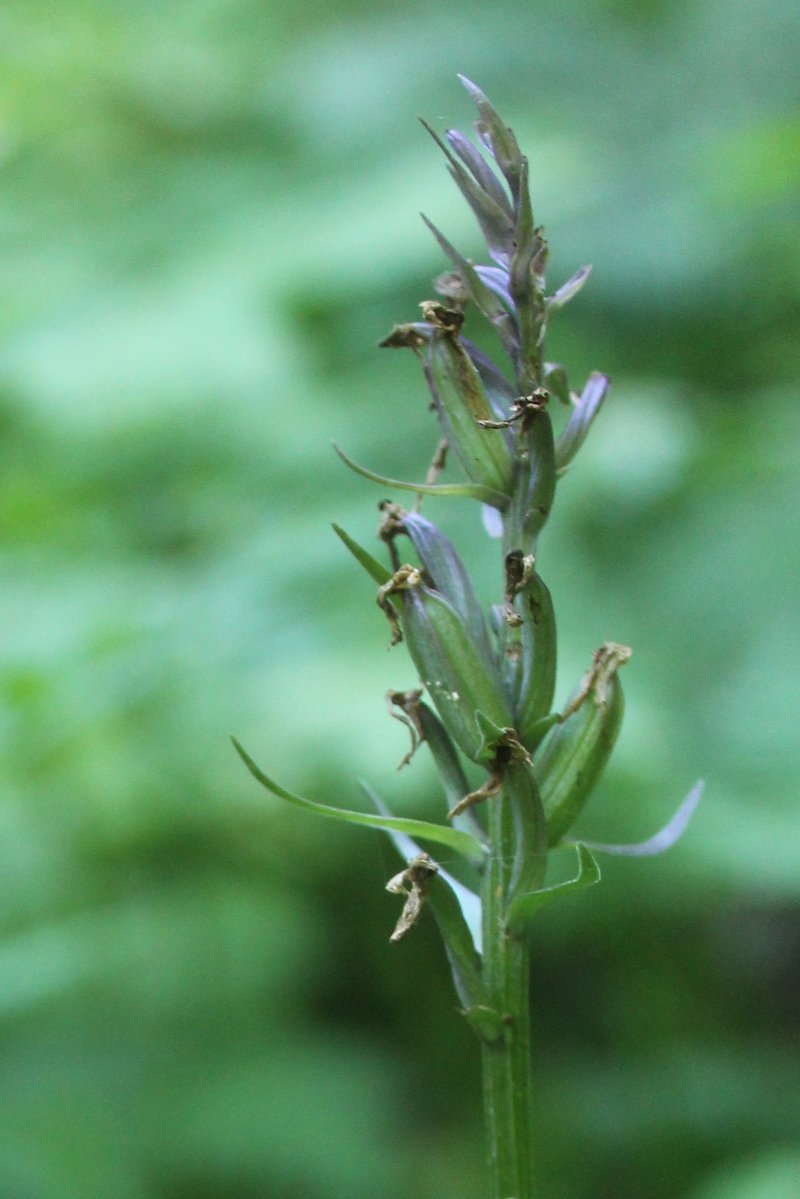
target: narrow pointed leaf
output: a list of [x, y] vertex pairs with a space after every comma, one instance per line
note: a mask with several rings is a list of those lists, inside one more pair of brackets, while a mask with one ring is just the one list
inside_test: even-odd
[[413, 819], [390, 816], [380, 816], [369, 813], [341, 809], [306, 799], [285, 789], [264, 774], [236, 739], [232, 738], [233, 745], [249, 771], [258, 782], [274, 795], [311, 812], [347, 823], [379, 829], [384, 831], [391, 830], [424, 840], [443, 845], [473, 861], [482, 859], [484, 855], [483, 845], [469, 834], [451, 827]]
[[600, 868], [588, 846], [582, 843], [575, 844], [578, 861], [578, 875], [571, 880], [525, 894], [518, 894], [510, 905], [507, 917], [507, 924], [510, 934], [519, 933], [525, 928], [542, 906], [551, 900], [598, 883], [601, 877]]
[[447, 257], [460, 274], [472, 300], [487, 319], [494, 323], [497, 318], [507, 316], [506, 311], [491, 289], [484, 284], [479, 275], [476, 267], [459, 252], [431, 220], [423, 213], [419, 213], [422, 219]]
[[610, 389], [610, 379], [600, 372], [592, 372], [574, 408], [566, 425], [557, 439], [555, 447], [555, 459], [557, 472], [563, 472], [581, 447]]
[[335, 451], [348, 467], [369, 480], [385, 487], [418, 493], [442, 496], [457, 496], [475, 499], [501, 509], [508, 505], [508, 497], [488, 487], [474, 483], [431, 484], [406, 482], [386, 477], [357, 464], [338, 446], [334, 445]]
[[336, 523], [332, 523], [333, 530], [355, 558], [375, 582], [382, 586], [391, 578], [391, 572], [363, 548]]
[[612, 855], [638, 857], [653, 856], [664, 852], [677, 842], [685, 831], [699, 803], [704, 787], [704, 780], [699, 780], [684, 799], [672, 817], [656, 834], [642, 842], [629, 844], [612, 844], [588, 842], [583, 843], [594, 851]]

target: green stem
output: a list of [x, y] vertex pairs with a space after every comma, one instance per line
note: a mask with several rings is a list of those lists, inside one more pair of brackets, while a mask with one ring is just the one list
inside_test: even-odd
[[484, 1102], [492, 1188], [491, 1199], [535, 1199], [532, 1153], [532, 1099], [528, 981], [529, 957], [527, 939], [508, 936], [505, 925], [506, 894], [512, 858], [512, 835], [508, 800], [504, 795], [489, 801], [490, 858], [484, 882], [483, 906], [484, 918], [484, 976], [492, 1007], [504, 1016], [504, 1034], [496, 1040], [483, 1042], [483, 1070]]

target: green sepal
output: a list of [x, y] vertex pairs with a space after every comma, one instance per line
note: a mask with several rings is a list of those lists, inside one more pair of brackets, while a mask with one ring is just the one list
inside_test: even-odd
[[600, 868], [593, 854], [584, 844], [575, 843], [578, 862], [578, 874], [574, 878], [552, 886], [517, 895], [509, 906], [505, 924], [512, 935], [522, 933], [539, 909], [551, 900], [598, 883], [601, 878]]
[[380, 815], [336, 808], [306, 799], [285, 789], [264, 774], [236, 739], [231, 737], [234, 747], [249, 771], [258, 782], [274, 795], [308, 811], [347, 823], [379, 829], [384, 831], [391, 830], [445, 846], [472, 861], [482, 860], [486, 854], [484, 848], [478, 840], [470, 834], [451, 827], [413, 819]]
[[475, 718], [481, 737], [481, 744], [480, 751], [482, 760], [489, 760], [495, 756], [499, 745], [502, 741], [510, 725], [500, 726], [483, 712], [479, 708], [475, 713]]
[[334, 449], [343, 462], [356, 473], [373, 482], [389, 488], [439, 496], [457, 496], [475, 499], [501, 510], [508, 506], [508, 496], [485, 485], [473, 483], [431, 484], [406, 482], [383, 476], [356, 463], [339, 447], [334, 442]]
[[443, 595], [422, 585], [403, 592], [403, 626], [406, 642], [417, 669], [447, 731], [462, 751], [474, 762], [489, 762], [493, 755], [479, 726], [477, 714], [482, 713], [491, 724], [501, 729], [511, 725], [510, 711], [498, 672], [483, 657], [474, 644], [459, 613]]
[[359, 563], [376, 583], [382, 586], [392, 577], [390, 571], [352, 538], [335, 521], [332, 525], [333, 530]]
[[488, 1005], [476, 1005], [470, 1008], [466, 1009], [462, 1013], [467, 1021], [484, 1041], [492, 1043], [504, 1038], [507, 1028], [507, 1024], [502, 1015]]

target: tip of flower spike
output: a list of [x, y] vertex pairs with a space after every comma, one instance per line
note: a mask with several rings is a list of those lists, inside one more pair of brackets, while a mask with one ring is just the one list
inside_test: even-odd
[[501, 514], [494, 508], [484, 504], [482, 507], [482, 518], [484, 527], [489, 536], [494, 539], [500, 539], [503, 535], [504, 528]]
[[457, 77], [459, 81], [471, 97], [476, 103], [480, 100], [486, 102], [486, 97], [479, 87], [472, 82], [468, 77], [458, 72]]

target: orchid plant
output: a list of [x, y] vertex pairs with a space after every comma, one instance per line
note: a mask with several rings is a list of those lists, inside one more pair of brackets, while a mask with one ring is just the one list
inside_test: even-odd
[[[479, 87], [461, 78], [477, 110], [477, 144], [452, 129], [442, 139], [427, 127], [446, 157], [449, 172], [477, 219], [492, 262], [479, 266], [461, 254], [428, 219], [424, 218], [450, 266], [435, 282], [438, 298], [421, 303], [421, 319], [397, 325], [380, 345], [412, 350], [420, 365], [440, 428], [439, 444], [424, 482], [406, 482], [377, 475], [338, 453], [352, 469], [390, 491], [414, 494], [410, 509], [384, 500], [379, 533], [386, 559], [382, 562], [336, 525], [334, 530], [377, 588], [377, 603], [387, 618], [392, 645], [404, 641], [419, 675], [419, 689], [389, 692], [390, 709], [410, 729], [411, 752], [426, 745], [440, 776], [448, 816], [440, 823], [395, 816], [371, 787], [363, 786], [371, 810], [345, 810], [302, 798], [277, 784], [234, 742], [250, 773], [274, 795], [321, 815], [382, 830], [392, 839], [405, 865], [386, 885], [404, 900], [391, 942], [402, 940], [429, 909], [442, 937], [462, 1014], [481, 1043], [491, 1199], [534, 1199], [536, 1192], [531, 1109], [531, 1066], [528, 986], [531, 923], [544, 903], [599, 882], [598, 853], [646, 855], [664, 851], [682, 834], [699, 800], [703, 784], [697, 782], [666, 827], [642, 844], [613, 845], [574, 840], [570, 832], [607, 764], [622, 725], [623, 696], [619, 673], [632, 652], [611, 640], [599, 647], [562, 711], [553, 709], [556, 680], [556, 625], [552, 599], [541, 573], [540, 539], [552, 509], [559, 478], [568, 470], [608, 397], [609, 379], [594, 371], [578, 394], [572, 391], [564, 366], [546, 359], [545, 338], [550, 319], [582, 290], [591, 270], [584, 266], [553, 292], [546, 290], [547, 243], [534, 218], [528, 186], [528, 163], [512, 133]], [[463, 497], [480, 503], [487, 532], [501, 544], [495, 605], [485, 614], [453, 543], [419, 508], [425, 495]], [[469, 305], [494, 331], [505, 361], [501, 368], [462, 332]], [[547, 864], [566, 851], [575, 856], [574, 878], [552, 883]], [[454, 457], [463, 479], [442, 483], [440, 475]], [[451, 874], [434, 857], [463, 858], [464, 868]]]

